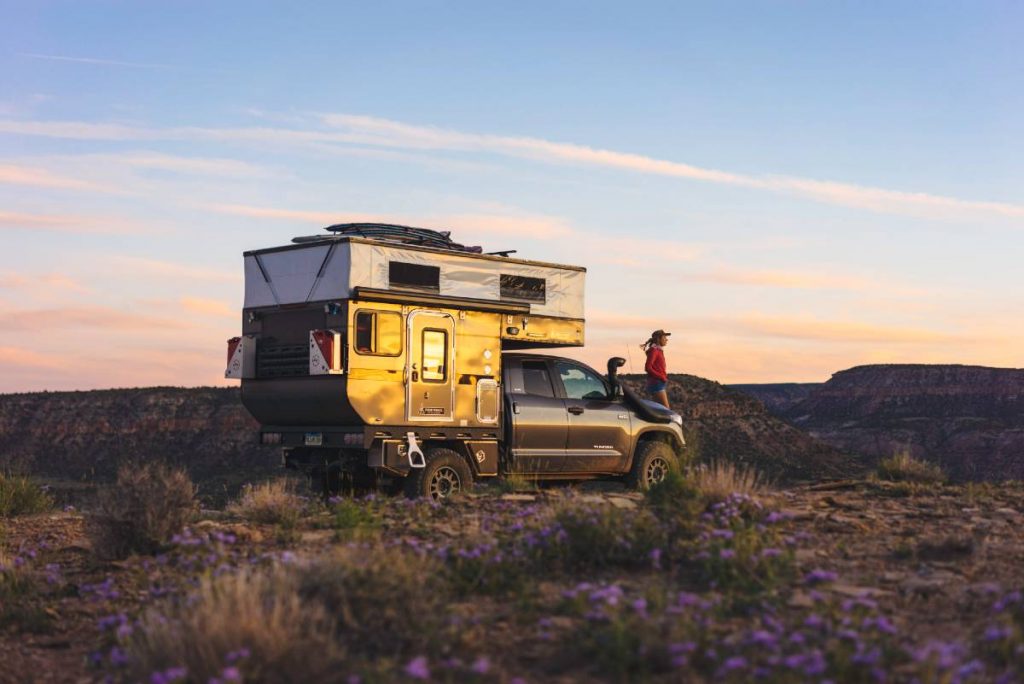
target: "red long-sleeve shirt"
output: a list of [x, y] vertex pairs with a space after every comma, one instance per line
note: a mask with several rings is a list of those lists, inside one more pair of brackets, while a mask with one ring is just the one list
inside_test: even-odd
[[656, 379], [666, 383], [668, 379], [665, 359], [661, 346], [653, 345], [647, 349], [647, 360], [645, 365], [645, 369], [649, 379]]

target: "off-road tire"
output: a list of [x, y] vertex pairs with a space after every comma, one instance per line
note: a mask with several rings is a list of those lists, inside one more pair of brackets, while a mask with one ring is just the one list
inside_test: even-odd
[[630, 488], [642, 491], [649, 489], [652, 485], [663, 480], [669, 471], [676, 463], [676, 457], [671, 447], [664, 442], [652, 440], [642, 442], [637, 446], [631, 471], [626, 478], [626, 483]]
[[457, 493], [470, 489], [472, 485], [472, 473], [464, 458], [454, 451], [446, 448], [430, 448], [425, 454], [426, 464], [424, 468], [413, 469], [405, 479], [404, 490], [408, 498], [427, 498], [437, 501], [442, 501]]

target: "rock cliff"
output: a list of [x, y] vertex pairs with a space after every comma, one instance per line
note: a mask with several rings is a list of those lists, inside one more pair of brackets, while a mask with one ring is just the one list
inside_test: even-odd
[[957, 365], [904, 364], [860, 366], [836, 373], [827, 383], [810, 387], [806, 396], [794, 401], [772, 401], [783, 395], [782, 385], [744, 386], [743, 391], [761, 399], [777, 415], [846, 453], [861, 455], [872, 462], [905, 450], [939, 464], [956, 480], [1024, 479], [1024, 370]]
[[237, 388], [179, 388], [159, 387], [71, 392], [48, 392], [0, 395], [0, 469], [13, 469], [63, 481], [101, 481], [113, 479], [120, 462], [130, 459], [159, 459], [187, 468], [204, 494], [216, 495], [216, 490], [233, 489], [237, 483], [254, 479], [274, 468], [280, 462], [277, 450], [257, 444], [257, 424], [241, 405]]
[[[754, 467], [780, 482], [852, 476], [862, 473], [865, 467], [859, 458], [843, 455], [840, 451], [771, 415], [761, 402], [739, 391], [697, 376], [671, 374], [669, 386], [670, 405], [683, 417], [685, 436], [700, 460], [724, 459]], [[643, 391], [643, 376], [628, 375], [624, 377], [638, 393]]]
[[[0, 469], [14, 469], [64, 481], [103, 481], [112, 479], [120, 462], [129, 459], [161, 459], [186, 467], [204, 494], [214, 497], [234, 491], [239, 484], [277, 471], [279, 449], [256, 444], [257, 425], [241, 405], [237, 388], [178, 388], [158, 387], [77, 392], [50, 392], [0, 395]], [[672, 376], [671, 399], [684, 418], [687, 438], [702, 458], [726, 458], [756, 466], [781, 482], [843, 476], [861, 471], [858, 463], [768, 414], [757, 401], [710, 381], [692, 376]]]

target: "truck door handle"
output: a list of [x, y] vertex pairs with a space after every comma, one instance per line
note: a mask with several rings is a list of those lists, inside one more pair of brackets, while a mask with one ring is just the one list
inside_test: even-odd
[[520, 410], [517, 402], [512, 402], [512, 410], [513, 414], [519, 414]]
[[584, 408], [579, 406], [571, 406], [567, 409], [570, 414], [579, 415], [584, 413]]

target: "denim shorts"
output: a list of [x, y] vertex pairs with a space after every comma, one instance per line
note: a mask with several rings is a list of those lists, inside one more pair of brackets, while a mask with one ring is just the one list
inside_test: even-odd
[[648, 393], [653, 395], [666, 390], [667, 386], [666, 382], [658, 380], [650, 380], [646, 386], [646, 390]]

